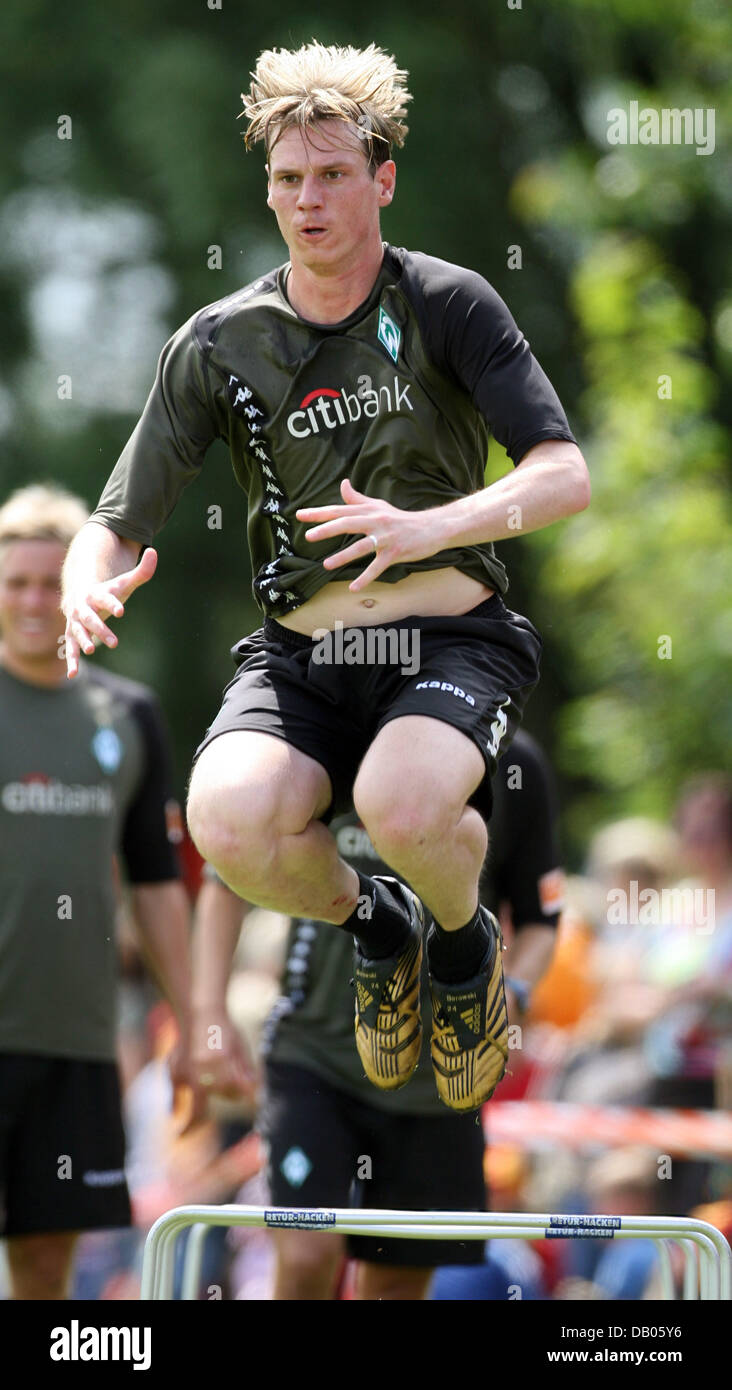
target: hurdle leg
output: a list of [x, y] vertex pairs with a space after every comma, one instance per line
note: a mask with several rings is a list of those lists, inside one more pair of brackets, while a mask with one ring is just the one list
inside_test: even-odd
[[166, 1215], [157, 1220], [149, 1230], [144, 1243], [141, 1279], [141, 1290], [140, 1295], [141, 1301], [148, 1301], [153, 1298], [157, 1276], [159, 1239], [161, 1232], [165, 1227]]
[[184, 1262], [182, 1281], [181, 1296], [182, 1301], [197, 1301], [205, 1240], [210, 1228], [209, 1223], [199, 1222], [190, 1227]]
[[674, 1301], [676, 1297], [675, 1287], [669, 1250], [665, 1238], [654, 1238], [653, 1242], [658, 1254], [659, 1266], [664, 1297], [668, 1300]]
[[173, 1218], [167, 1225], [159, 1237], [158, 1244], [156, 1273], [153, 1292], [153, 1297], [157, 1302], [172, 1298], [172, 1277], [170, 1290], [168, 1290], [168, 1274], [169, 1262], [165, 1255], [171, 1243], [171, 1232], [173, 1245], [177, 1234], [177, 1219]]
[[723, 1301], [732, 1301], [732, 1251], [723, 1233], [709, 1223], [704, 1223], [704, 1232], [715, 1246], [717, 1259], [715, 1263], [719, 1282], [719, 1298]]
[[697, 1246], [700, 1266], [700, 1297], [702, 1301], [710, 1301], [714, 1299], [714, 1257], [716, 1253], [712, 1242], [701, 1232], [690, 1232], [690, 1236]]
[[161, 1241], [159, 1283], [155, 1295], [156, 1299], [164, 1301], [172, 1301], [174, 1297], [175, 1271], [175, 1260], [177, 1240], [181, 1231], [191, 1224], [190, 1219], [178, 1217], [175, 1221], [171, 1222]]
[[678, 1243], [684, 1254], [684, 1266], [683, 1297], [684, 1301], [696, 1301], [699, 1296], [699, 1261], [697, 1245], [686, 1237], [679, 1237]]

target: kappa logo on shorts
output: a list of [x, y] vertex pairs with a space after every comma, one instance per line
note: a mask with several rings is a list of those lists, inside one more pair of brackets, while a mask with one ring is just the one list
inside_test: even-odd
[[442, 682], [436, 680], [432, 681], [423, 681], [416, 684], [416, 690], [429, 689], [437, 689], [444, 693], [450, 693], [457, 697], [465, 700], [468, 705], [475, 706], [475, 700], [473, 696], [467, 693], [461, 688], [449, 682]]

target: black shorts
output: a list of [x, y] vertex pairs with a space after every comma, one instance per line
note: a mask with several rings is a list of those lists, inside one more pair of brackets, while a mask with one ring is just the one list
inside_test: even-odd
[[[357, 1207], [415, 1210], [484, 1211], [486, 1206], [483, 1166], [484, 1140], [479, 1115], [405, 1116], [379, 1110], [335, 1087], [304, 1068], [269, 1061], [266, 1070], [266, 1090], [260, 1125], [269, 1150], [268, 1175], [273, 1206], [318, 1208]], [[348, 1253], [356, 1259], [383, 1264], [426, 1268], [444, 1264], [477, 1264], [483, 1260], [484, 1242], [351, 1236], [347, 1238]]]
[[131, 1224], [130, 1200], [124, 1173], [125, 1143], [118, 1072], [115, 1063], [0, 1052], [0, 1236], [6, 1237], [54, 1231], [76, 1231], [125, 1227]]
[[239, 670], [225, 691], [222, 707], [194, 756], [221, 734], [234, 731], [259, 731], [278, 737], [323, 765], [329, 776], [334, 796], [326, 818], [352, 810], [352, 788], [360, 762], [379, 730], [390, 720], [407, 715], [424, 715], [446, 722], [473, 739], [485, 760], [487, 774], [470, 800], [488, 821], [493, 804], [490, 784], [501, 744], [507, 746], [521, 719], [524, 706], [538, 679], [541, 639], [529, 620], [510, 611], [497, 594], [460, 617], [411, 617], [382, 627], [342, 628], [324, 640], [295, 633], [272, 620], [231, 649]]

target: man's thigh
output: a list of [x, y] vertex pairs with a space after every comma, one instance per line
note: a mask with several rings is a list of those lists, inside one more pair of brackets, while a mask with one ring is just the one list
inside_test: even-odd
[[[385, 675], [383, 668], [365, 669], [364, 700], [376, 714], [372, 747], [387, 748], [386, 742], [379, 742], [393, 721], [407, 731], [406, 717], [424, 717], [428, 732], [420, 751], [423, 766], [439, 773], [446, 788], [454, 787], [456, 796], [469, 786], [466, 797], [488, 822], [492, 809], [491, 781], [499, 757], [520, 722], [526, 702], [538, 679], [541, 638], [528, 620], [508, 610], [497, 594], [463, 616], [412, 620], [420, 636], [418, 672], [408, 676], [398, 675], [395, 669]], [[399, 764], [402, 777], [409, 777], [412, 754], [408, 739]], [[442, 741], [438, 730], [443, 726], [462, 736], [474, 753], [467, 752], [461, 739]], [[456, 759], [454, 771], [448, 764], [453, 752]], [[436, 752], [429, 758], [430, 740]]]
[[379, 801], [401, 809], [411, 804], [423, 816], [431, 806], [449, 818], [458, 819], [468, 801], [481, 783], [486, 771], [484, 759], [476, 743], [463, 731], [432, 717], [406, 715], [390, 720], [382, 726], [362, 761], [354, 789], [355, 802], [370, 800], [375, 795]]
[[[322, 815], [332, 801], [331, 814], [349, 809], [353, 777], [365, 744], [364, 735], [342, 698], [336, 672], [312, 664], [312, 641], [268, 621], [263, 629], [240, 642], [232, 651], [239, 669], [225, 691], [222, 705], [195, 754], [191, 790], [200, 790], [202, 771], [226, 777], [225, 769], [219, 766], [227, 760], [218, 747], [226, 738], [225, 748], [234, 750], [237, 779], [245, 773], [252, 785], [259, 771], [264, 775], [296, 776], [308, 788], [307, 766], [295, 754], [321, 770], [317, 796], [319, 806], [325, 798], [324, 787], [329, 786], [328, 800], [317, 814]], [[230, 742], [230, 734], [251, 736], [237, 745]], [[311, 767], [310, 782], [315, 775]]]
[[197, 804], [231, 822], [236, 832], [240, 832], [242, 824], [275, 820], [282, 833], [298, 833], [313, 819], [323, 816], [332, 800], [332, 787], [328, 772], [320, 762], [289, 744], [281, 737], [262, 732], [243, 730], [231, 730], [220, 733], [213, 741], [207, 742], [198, 756], [191, 775], [188, 800], [189, 808], [194, 816]]
[[3, 1199], [2, 1234], [8, 1237], [58, 1231], [68, 1232], [129, 1226], [132, 1217], [124, 1171], [125, 1145], [118, 1074], [114, 1063], [4, 1053], [0, 1057], [0, 1109], [2, 1136], [0, 1155], [0, 1189]]

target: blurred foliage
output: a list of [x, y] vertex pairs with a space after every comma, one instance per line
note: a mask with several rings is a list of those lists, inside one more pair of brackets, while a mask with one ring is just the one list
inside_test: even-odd
[[[414, 98], [396, 202], [383, 221], [388, 240], [474, 267], [502, 292], [559, 391], [592, 470], [594, 503], [578, 518], [499, 547], [511, 573], [511, 603], [536, 621], [545, 638], [544, 677], [527, 719], [556, 759], [563, 784], [569, 861], [577, 863], [592, 825], [615, 814], [640, 811], [666, 815], [687, 772], [723, 763], [731, 740], [723, 674], [732, 648], [726, 472], [732, 426], [732, 297], [728, 283], [732, 162], [728, 145], [732, 19], [724, 0], [548, 0], [514, 10], [496, 0], [347, 7], [332, 0], [299, 7], [281, 2], [263, 12], [236, 0], [210, 10], [204, 0], [109, 0], [103, 10], [89, 0], [61, 8], [47, 0], [7, 0], [0, 16], [0, 112], [4, 133], [0, 178], [0, 462], [3, 492], [39, 476], [55, 477], [94, 502], [140, 410], [164, 339], [200, 305], [219, 298], [286, 257], [266, 203], [261, 153], [243, 155], [239, 96], [261, 48], [307, 41], [381, 43], [410, 70]], [[153, 585], [130, 605], [120, 651], [108, 664], [158, 687], [173, 729], [182, 791], [186, 767], [231, 673], [228, 646], [256, 624], [244, 530], [244, 503], [219, 444], [159, 539], [160, 567]], [[700, 157], [692, 146], [609, 146], [606, 113], [633, 101], [655, 108], [715, 108], [716, 148]], [[58, 400], [57, 379], [72, 376], [73, 399]], [[223, 269], [208, 269], [208, 247], [222, 247]], [[506, 469], [501, 450], [489, 456], [489, 478]], [[208, 529], [211, 504], [222, 506], [222, 530]], [[57, 138], [61, 115], [72, 117], [73, 139]], [[509, 269], [508, 247], [521, 246], [522, 269]]]

